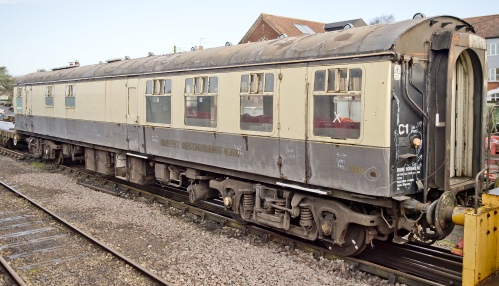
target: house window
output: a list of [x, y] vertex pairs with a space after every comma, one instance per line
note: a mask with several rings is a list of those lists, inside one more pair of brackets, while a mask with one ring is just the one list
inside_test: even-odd
[[495, 102], [497, 102], [499, 99], [499, 93], [493, 93], [495, 94], [491, 94], [490, 99], [490, 101]]
[[497, 43], [490, 43], [492, 44], [488, 44], [487, 51], [487, 55], [489, 56], [493, 56], [498, 54], [497, 47]]
[[201, 77], [186, 78], [184, 91], [185, 99], [185, 113], [184, 118], [185, 124], [189, 126], [210, 127], [217, 127], [217, 105], [218, 83], [218, 77], [201, 76]]
[[67, 85], [65, 91], [65, 106], [68, 107], [75, 107], [75, 101], [76, 89], [76, 85]]
[[171, 124], [171, 103], [172, 83], [171, 79], [154, 79], [146, 82], [146, 121], [152, 123], [167, 124]]
[[54, 105], [54, 95], [55, 89], [53, 85], [52, 86], [48, 86], [46, 87], [45, 98], [45, 103], [46, 107], [53, 107]]
[[274, 73], [253, 73], [249, 74], [241, 75], [240, 94], [240, 126], [241, 130], [271, 132], [273, 129], [273, 103], [274, 81]]
[[319, 70], [315, 72], [313, 89], [313, 135], [320, 136], [345, 139], [345, 138], [356, 139], [360, 137], [361, 105], [362, 70], [357, 68], [336, 68], [338, 69]]
[[293, 24], [298, 30], [304, 34], [316, 34], [309, 26], [302, 24]]
[[489, 69], [489, 74], [488, 81], [498, 81], [499, 79], [499, 74], [497, 72], [498, 69], [496, 68], [493, 68]]

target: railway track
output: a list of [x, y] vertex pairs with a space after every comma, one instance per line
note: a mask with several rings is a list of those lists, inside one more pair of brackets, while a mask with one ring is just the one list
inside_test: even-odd
[[1, 154], [13, 157], [17, 159], [22, 159], [26, 158], [26, 155], [24, 153], [16, 151], [3, 147], [0, 146], [0, 154]]
[[0, 257], [0, 285], [24, 286], [28, 285], [24, 282], [24, 281], [17, 273], [17, 272], [12, 269], [5, 259], [1, 256]]
[[65, 166], [57, 166], [66, 172], [75, 174], [79, 180], [79, 184], [95, 190], [118, 196], [137, 196], [144, 197], [149, 199], [177, 209], [182, 213], [190, 213], [198, 216], [203, 220], [212, 220], [222, 226], [228, 226], [241, 230], [243, 234], [251, 234], [260, 237], [262, 241], [275, 241], [290, 247], [313, 253], [316, 258], [323, 257], [330, 259], [343, 259], [354, 268], [388, 279], [390, 283], [403, 283], [409, 285], [461, 285], [462, 257], [451, 254], [449, 250], [436, 247], [426, 247], [410, 244], [399, 245], [388, 242], [376, 241], [373, 248], [369, 247], [358, 257], [338, 257], [320, 244], [316, 244], [303, 240], [294, 238], [264, 227], [247, 224], [242, 224], [238, 221], [231, 218], [229, 213], [224, 210], [221, 200], [213, 200], [190, 204], [187, 192], [172, 187], [158, 186], [139, 186], [123, 182], [113, 178], [96, 177], [84, 170], [78, 170]]
[[[95, 264], [94, 260], [99, 262], [100, 274], [114, 284], [120, 280], [114, 275], [120, 267], [124, 269], [130, 268], [134, 269], [138, 281], [147, 281], [151, 285], [170, 285], [169, 283], [132, 260], [105, 245], [88, 234], [67, 222], [63, 219], [27, 197], [14, 187], [7, 184], [0, 177], [0, 261], [11, 275], [18, 285], [25, 285], [23, 281], [32, 281], [42, 284], [58, 285], [61, 281], [52, 281], [53, 274], [65, 270], [65, 276], [72, 276], [78, 281], [82, 281], [82, 276], [89, 276], [87, 281], [93, 281], [95, 273], [82, 273], [77, 271], [70, 273], [76, 269], [87, 269], [83, 264]], [[104, 274], [102, 269], [109, 269]]]
[[185, 191], [170, 187], [156, 185], [144, 187], [130, 184], [114, 178], [106, 178], [92, 173], [79, 166], [70, 166], [58, 165], [55, 167], [69, 175], [76, 177], [81, 185], [116, 196], [140, 196], [163, 204], [168, 207], [173, 207], [181, 213], [190, 213], [198, 217], [202, 220], [208, 220], [217, 223], [219, 227], [228, 226], [240, 230], [244, 234], [250, 234], [258, 236], [264, 242], [272, 240], [288, 246], [292, 249], [298, 249], [308, 252], [313, 253], [316, 258], [323, 257], [329, 259], [342, 259], [353, 268], [385, 278], [391, 283], [403, 283], [409, 285], [461, 285], [461, 275], [462, 263], [461, 258], [453, 255], [447, 250], [434, 247], [422, 247], [414, 245], [399, 245], [377, 241], [373, 248], [369, 247], [358, 257], [346, 258], [336, 256], [321, 245], [287, 236], [273, 230], [258, 226], [242, 224], [230, 217], [223, 207], [220, 201], [213, 200], [190, 205], [188, 195]]

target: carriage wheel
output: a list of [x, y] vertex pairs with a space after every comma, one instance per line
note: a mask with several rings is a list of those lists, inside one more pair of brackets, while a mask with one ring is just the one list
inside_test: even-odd
[[62, 151], [58, 151], [56, 156], [55, 163], [58, 165], [63, 165], [64, 161], [64, 155]]
[[[344, 240], [345, 241], [343, 245], [339, 245], [325, 241], [322, 242], [327, 248], [335, 254], [341, 256], [354, 256], [360, 254], [367, 246], [366, 242], [366, 238], [367, 228], [364, 226], [356, 224], [348, 224], [345, 235]], [[365, 211], [359, 204], [355, 204], [350, 208], [356, 212], [365, 213]]]

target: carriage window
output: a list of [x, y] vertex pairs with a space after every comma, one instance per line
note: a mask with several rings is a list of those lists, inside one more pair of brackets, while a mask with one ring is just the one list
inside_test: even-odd
[[[313, 132], [315, 136], [323, 136], [333, 138], [347, 138], [356, 139], [360, 137], [361, 105], [362, 69], [352, 69], [342, 68], [340, 69], [330, 69], [326, 71], [317, 71], [315, 76], [313, 102], [314, 109], [313, 114]], [[327, 89], [322, 84], [327, 81]], [[327, 90], [325, 93], [322, 91]]]
[[339, 81], [338, 79], [339, 87], [339, 91], [347, 91], [347, 81], [348, 83], [347, 76], [347, 69], [339, 69]]
[[273, 102], [274, 80], [274, 73], [253, 73], [255, 74], [244, 75], [241, 77], [240, 100], [240, 126], [241, 130], [245, 130], [269, 132], [273, 131]]
[[22, 89], [23, 88], [19, 87], [17, 88], [16, 89], [16, 112], [18, 113], [22, 113], [23, 107], [22, 102]]
[[242, 93], [246, 93], [249, 92], [249, 75], [242, 75], [241, 78], [240, 92]]
[[209, 86], [208, 93], [218, 93], [218, 78], [216, 77], [210, 77], [209, 80]]
[[187, 94], [192, 94], [193, 92], [193, 78], [187, 78], [185, 81], [185, 86], [184, 93]]
[[54, 93], [55, 89], [54, 86], [47, 86], [46, 88], [45, 99], [45, 103], [46, 107], [53, 107], [54, 103]]
[[163, 81], [161, 80], [154, 80], [153, 83], [153, 94], [157, 95], [160, 94], [161, 94], [162, 90], [162, 85]]
[[265, 74], [265, 92], [273, 92], [274, 88], [274, 74], [270, 73], [266, 73], [268, 74]]
[[324, 91], [325, 89], [325, 83], [326, 75], [326, 71], [322, 70], [323, 71], [316, 71], [314, 81], [314, 91]]
[[258, 73], [260, 74], [251, 74], [250, 77], [250, 93], [259, 93], [263, 92], [264, 81], [263, 77], [263, 73]]
[[218, 89], [218, 77], [195, 77], [185, 79], [185, 91], [184, 89], [185, 97], [185, 124], [189, 126], [210, 127], [217, 127], [217, 102], [216, 104]]
[[171, 79], [155, 79], [146, 82], [146, 121], [150, 123], [169, 124], [171, 123], [171, 85], [172, 87]]
[[157, 95], [170, 94], [171, 92], [171, 80], [169, 79], [153, 79], [155, 80], [150, 80], [146, 82], [146, 92], [145, 90], [146, 95]]
[[66, 86], [65, 95], [65, 106], [68, 107], [75, 107], [75, 103], [76, 87], [75, 85], [68, 85]]
[[348, 80], [349, 85], [348, 90], [351, 91], [359, 91], [361, 90], [362, 74], [362, 70], [360, 69], [350, 69], [349, 72], [349, 82]]
[[150, 80], [146, 82], [146, 94], [152, 94], [152, 81]]
[[326, 91], [330, 92], [333, 92], [338, 90], [338, 88], [335, 83], [336, 75], [337, 70], [335, 69], [332, 69], [328, 70], [328, 80], [327, 84], [328, 90]]
[[165, 94], [171, 94], [172, 90], [172, 83], [170, 79], [166, 79], [168, 80], [164, 80], [164, 83], [162, 93]]

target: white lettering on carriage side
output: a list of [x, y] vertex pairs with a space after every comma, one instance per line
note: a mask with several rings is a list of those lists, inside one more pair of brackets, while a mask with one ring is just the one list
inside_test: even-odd
[[398, 129], [400, 135], [408, 134], [409, 132], [409, 124], [399, 124]]
[[286, 149], [286, 153], [287, 157], [292, 159], [296, 159], [296, 157], [294, 148], [291, 148], [286, 145], [285, 147]]
[[345, 158], [347, 155], [343, 153], [339, 153], [338, 151], [337, 156], [337, 158], [336, 159], [338, 168], [342, 168], [340, 169], [346, 170], [345, 166], [346, 162]]
[[397, 81], [401, 79], [401, 66], [399, 65], [394, 65], [394, 80], [398, 80]]
[[408, 188], [411, 186], [412, 182], [413, 182], [419, 178], [417, 177], [421, 174], [421, 170], [422, 164], [420, 163], [414, 163], [411, 165], [406, 165], [402, 167], [398, 167], [397, 170], [397, 176], [396, 180], [397, 184], [397, 189], [400, 189], [401, 187]]

